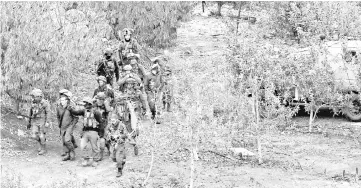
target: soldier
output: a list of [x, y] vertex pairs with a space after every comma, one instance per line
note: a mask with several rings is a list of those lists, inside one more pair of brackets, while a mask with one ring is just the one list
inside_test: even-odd
[[125, 126], [121, 120], [120, 122], [120, 118], [114, 113], [112, 117], [111, 122], [107, 130], [107, 136], [111, 143], [113, 150], [112, 156], [111, 156], [113, 161], [118, 163], [116, 165], [117, 169], [117, 173], [116, 177], [118, 177], [122, 176], [122, 171], [126, 162], [125, 144], [127, 136], [125, 130]]
[[[132, 69], [130, 65], [126, 65], [128, 66], [125, 66], [126, 74], [119, 82], [119, 85], [121, 89], [122, 93], [132, 97], [133, 99], [134, 97], [137, 102], [141, 102], [141, 105], [146, 112], [146, 116], [150, 115], [149, 114], [149, 108], [148, 104], [142, 94], [140, 88], [141, 82], [140, 78], [136, 75], [131, 73], [131, 69]], [[133, 130], [131, 122], [128, 118], [125, 114], [124, 123], [127, 127], [126, 131], [132, 134], [129, 137], [131, 140], [130, 144], [134, 146], [134, 151], [135, 155], [138, 155], [138, 147], [137, 147], [135, 139], [138, 135], [138, 130]], [[138, 105], [134, 107], [134, 110], [138, 116], [137, 118], [141, 115], [141, 110], [138, 106]]]
[[156, 115], [156, 106], [155, 108], [156, 96], [158, 99], [158, 92], [161, 86], [162, 80], [160, 73], [160, 69], [159, 65], [155, 64], [154, 64], [151, 69], [151, 71], [146, 77], [144, 81], [145, 92], [147, 93], [147, 99], [149, 103], [149, 107], [152, 114], [152, 119], [154, 119]]
[[[77, 109], [73, 111], [73, 114], [80, 115], [84, 117], [83, 124], [83, 126], [81, 134], [81, 140], [80, 145], [82, 153], [82, 164], [83, 166], [87, 166], [89, 164], [95, 166], [94, 159], [96, 159], [99, 155], [99, 149], [98, 145], [99, 133], [98, 135], [99, 129], [99, 124], [98, 122], [100, 121], [95, 114], [95, 110], [93, 107], [93, 102], [91, 98], [87, 97], [86, 96], [83, 100], [84, 106]], [[90, 156], [87, 156], [86, 153], [85, 149], [88, 142], [90, 142], [91, 148], [92, 151]], [[86, 160], [89, 159], [89, 161]]]
[[104, 76], [100, 76], [98, 77], [97, 78], [98, 86], [97, 90], [96, 88], [93, 95], [93, 99], [98, 93], [103, 92], [104, 92], [107, 97], [109, 100], [110, 104], [112, 104], [114, 99], [114, 92], [112, 88], [108, 85], [106, 83], [106, 78]]
[[118, 64], [114, 58], [112, 58], [113, 53], [111, 49], [109, 48], [105, 49], [104, 58], [98, 62], [97, 69], [97, 75], [100, 76], [104, 76], [106, 79], [108, 85], [109, 83], [112, 87], [113, 85], [114, 79], [114, 75], [115, 73], [116, 81], [118, 81], [119, 77], [119, 68]]
[[74, 149], [78, 147], [77, 146], [73, 135], [73, 130], [79, 118], [76, 116], [72, 114], [72, 111], [75, 107], [76, 106], [74, 102], [69, 99], [72, 97], [72, 93], [65, 89], [63, 89], [59, 91], [60, 97], [59, 101], [57, 103], [57, 117], [59, 124], [60, 134], [62, 139], [63, 147], [63, 154], [60, 156], [63, 156], [62, 160], [64, 161], [71, 160], [75, 160], [75, 154]]
[[173, 86], [170, 79], [171, 74], [171, 70], [170, 69], [166, 69], [164, 73], [163, 79], [162, 79], [163, 81], [161, 89], [162, 95], [163, 109], [169, 111], [167, 112], [171, 112], [172, 103], [173, 97]]
[[[144, 67], [144, 66], [139, 63], [138, 64], [139, 58], [139, 54], [137, 57], [137, 54], [129, 53], [127, 57], [128, 61], [127, 66], [128, 64], [132, 66], [132, 68], [131, 72], [137, 74], [143, 82], [143, 80], [147, 73]], [[124, 64], [123, 69], [123, 74], [125, 73], [124, 66], [125, 66]]]
[[108, 120], [108, 116], [111, 111], [111, 107], [109, 101], [105, 99], [107, 98], [105, 94], [106, 93], [101, 92], [97, 94], [96, 98], [96, 102], [94, 105], [95, 110], [97, 118], [98, 124], [99, 122], [99, 127], [100, 151], [100, 157], [95, 160], [97, 161], [101, 161], [103, 158], [104, 150], [106, 145], [105, 138], [105, 130], [107, 126]]
[[48, 116], [50, 112], [50, 106], [48, 101], [44, 99], [43, 98], [43, 92], [39, 89], [35, 89], [29, 94], [32, 96], [32, 100], [29, 117], [29, 121], [27, 127], [27, 129], [32, 129], [32, 134], [31, 138], [39, 142], [40, 148], [38, 149], [39, 153], [37, 154], [42, 155], [46, 153], [46, 146], [45, 144], [46, 140], [45, 135], [49, 126], [48, 120]]
[[127, 64], [128, 59], [127, 58], [128, 53], [130, 53], [139, 54], [140, 46], [136, 39], [133, 38], [132, 35], [134, 31], [133, 29], [125, 28], [124, 28], [122, 32], [124, 38], [120, 43], [118, 53], [119, 51], [119, 54], [120, 62], [122, 66], [126, 64]]
[[130, 65], [128, 65], [124, 67], [125, 75], [120, 79], [118, 83], [119, 85], [119, 90], [123, 93], [125, 93], [129, 95], [134, 95], [138, 97], [139, 97], [140, 101], [142, 104], [143, 110], [147, 111], [146, 112], [146, 115], [148, 115], [150, 110], [149, 107], [148, 103], [147, 103], [145, 95], [142, 94], [141, 87], [143, 85], [139, 76], [131, 72], [132, 68]]

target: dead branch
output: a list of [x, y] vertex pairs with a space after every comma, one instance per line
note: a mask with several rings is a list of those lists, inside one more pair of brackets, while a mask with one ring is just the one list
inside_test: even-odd
[[237, 159], [233, 157], [219, 153], [215, 151], [210, 150], [206, 150], [202, 152], [207, 152], [212, 153], [219, 156], [229, 159], [235, 161], [241, 161], [241, 159]]

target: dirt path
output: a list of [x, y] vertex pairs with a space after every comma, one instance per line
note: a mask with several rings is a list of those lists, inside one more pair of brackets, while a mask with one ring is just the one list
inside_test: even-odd
[[[260, 166], [254, 164], [252, 160], [236, 162], [220, 158], [221, 162], [212, 162], [200, 161], [196, 163], [196, 175], [195, 182], [196, 187], [285, 187], [357, 187], [358, 185], [352, 182], [344, 181], [336, 182], [331, 179], [332, 174], [340, 174], [343, 168], [349, 173], [357, 167], [361, 170], [361, 150], [359, 145], [347, 135], [339, 135], [332, 129], [332, 137], [325, 137], [321, 134], [305, 134], [297, 132], [292, 132], [281, 135], [271, 135], [264, 144], [266, 163]], [[24, 130], [24, 121], [18, 119], [12, 115], [3, 115], [1, 119], [2, 125], [1, 133], [2, 137], [2, 156], [1, 160], [2, 174], [2, 181], [15, 180], [20, 177], [22, 184], [28, 187], [125, 187], [136, 186], [143, 181], [148, 172], [151, 154], [149, 148], [142, 144], [140, 139], [140, 155], [136, 157], [128, 146], [128, 157], [123, 177], [115, 178], [116, 173], [115, 164], [107, 157], [96, 167], [80, 167], [79, 162], [79, 148], [75, 151], [78, 155], [77, 160], [72, 162], [62, 162], [60, 157], [61, 147], [57, 129], [53, 130], [49, 135], [48, 147], [50, 151], [44, 156], [38, 156], [35, 151], [37, 146], [35, 142], [25, 137], [20, 137], [16, 134], [18, 129]], [[215, 62], [224, 60], [223, 54], [226, 50], [226, 26], [223, 20], [212, 17], [196, 16], [190, 21], [182, 24], [178, 31], [177, 46], [171, 50], [169, 56], [174, 57], [192, 59], [198, 62], [204, 62], [211, 59]], [[165, 154], [157, 154], [150, 178], [148, 187], [186, 187], [189, 181], [189, 161], [166, 160]], [[301, 117], [295, 120], [300, 127], [307, 125], [307, 117]], [[344, 124], [345, 119], [337, 119], [335, 123], [330, 126], [338, 130], [340, 125]], [[172, 120], [170, 113], [163, 124], [167, 125]], [[330, 118], [325, 118], [322, 123], [331, 124]], [[163, 127], [163, 131], [167, 131], [167, 127]], [[147, 127], [144, 132], [150, 131]]]

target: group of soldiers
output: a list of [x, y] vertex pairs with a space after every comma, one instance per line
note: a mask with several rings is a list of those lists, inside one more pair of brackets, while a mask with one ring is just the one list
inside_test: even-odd
[[[122, 31], [123, 36], [118, 49], [120, 62], [113, 57], [113, 50], [107, 48], [104, 53], [104, 57], [97, 64], [97, 77], [98, 87], [96, 88], [92, 97], [85, 97], [82, 101], [75, 103], [72, 99], [72, 93], [66, 89], [59, 90], [59, 99], [56, 104], [56, 112], [63, 146], [62, 161], [75, 160], [75, 150], [78, 146], [73, 135], [73, 132], [80, 117], [84, 118], [81, 130], [81, 135], [80, 146], [82, 154], [82, 166], [96, 166], [98, 162], [102, 160], [106, 147], [113, 161], [117, 163], [117, 177], [122, 176], [122, 171], [126, 161], [125, 148], [125, 144], [128, 143], [134, 147], [134, 154], [138, 156], [138, 147], [136, 143], [136, 138], [139, 134], [139, 124], [142, 117], [149, 118], [156, 120], [159, 113], [156, 104], [158, 100], [163, 102], [163, 108], [170, 112], [171, 108], [172, 92], [169, 82], [171, 74], [171, 70], [166, 68], [158, 59], [153, 60], [149, 74], [140, 62], [139, 45], [136, 39], [132, 37], [133, 30], [127, 28]], [[49, 125], [50, 104], [44, 97], [43, 92], [39, 89], [34, 89], [30, 94], [33, 98], [31, 105], [29, 122], [27, 128], [32, 130], [32, 138], [39, 142], [40, 147], [37, 154], [42, 155], [46, 153], [46, 140], [45, 136]], [[90, 154], [85, 150], [90, 144]]]

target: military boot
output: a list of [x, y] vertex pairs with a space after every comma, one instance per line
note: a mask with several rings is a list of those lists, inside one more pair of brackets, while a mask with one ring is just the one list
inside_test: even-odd
[[122, 168], [118, 168], [118, 171], [116, 177], [121, 177], [122, 175]]
[[82, 161], [82, 166], [85, 167], [88, 165], [88, 161], [87, 160], [83, 158]]
[[37, 154], [40, 155], [44, 155], [46, 152], [46, 148], [45, 144], [41, 144], [41, 151]]
[[68, 153], [64, 152], [60, 155], [63, 157], [67, 155], [67, 154]]
[[63, 156], [62, 161], [66, 161], [70, 159], [70, 157], [69, 153], [66, 153], [64, 157]]

